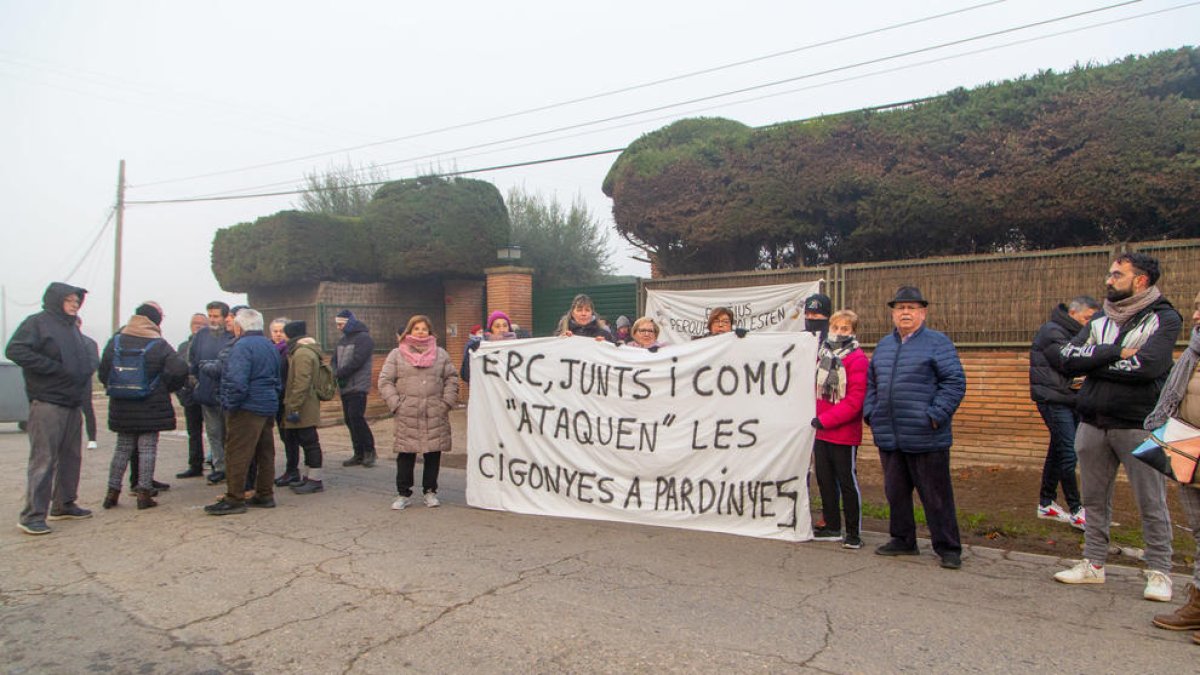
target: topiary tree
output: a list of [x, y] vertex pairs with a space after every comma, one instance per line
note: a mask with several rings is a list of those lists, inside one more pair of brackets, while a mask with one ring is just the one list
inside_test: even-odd
[[1200, 171], [1196, 171], [1200, 144], [1200, 51], [1185, 48], [1098, 67], [1078, 67], [1064, 74], [1046, 71], [1012, 81], [953, 91], [934, 100], [896, 110], [852, 113], [752, 130], [730, 120], [684, 120], [639, 138], [614, 163], [602, 187], [613, 200], [613, 216], [622, 237], [656, 255], [662, 272], [672, 274], [1108, 243], [1129, 240], [1200, 235]]
[[357, 281], [371, 281], [376, 274], [371, 242], [361, 219], [297, 211], [283, 211], [273, 215], [219, 230], [214, 238], [212, 249], [212, 269], [221, 287], [228, 292], [245, 292], [256, 286], [277, 286], [291, 283], [326, 280]]
[[467, 179], [420, 178], [387, 183], [379, 189], [362, 218], [296, 211], [285, 211], [217, 231], [212, 248], [212, 270], [222, 288], [231, 292], [244, 292], [253, 287], [277, 286], [300, 282], [329, 281], [370, 282], [400, 280], [433, 275], [482, 275], [484, 269], [495, 263], [495, 249], [509, 241], [509, 217], [499, 191], [489, 182]]
[[510, 229], [509, 218], [501, 193], [490, 183], [473, 179], [424, 177], [388, 183], [381, 187], [368, 207], [363, 218], [380, 280], [395, 280], [435, 274], [478, 275], [486, 268], [495, 264], [496, 249], [507, 243]]

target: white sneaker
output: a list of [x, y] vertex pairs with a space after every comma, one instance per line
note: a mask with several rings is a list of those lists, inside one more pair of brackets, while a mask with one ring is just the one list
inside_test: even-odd
[[1144, 574], [1147, 580], [1143, 595], [1145, 599], [1154, 601], [1165, 602], [1169, 602], [1172, 600], [1173, 588], [1173, 580], [1166, 574], [1156, 570], [1146, 570]]
[[1061, 522], [1070, 522], [1070, 517], [1064, 509], [1056, 503], [1052, 501], [1048, 506], [1038, 506], [1037, 513], [1037, 518], [1042, 519], [1053, 520]]
[[424, 505], [429, 508], [434, 508], [440, 506], [440, 502], [434, 492], [424, 492], [423, 497]]
[[89, 450], [94, 450], [98, 449], [98, 445], [96, 441], [89, 441], [87, 444], [86, 448]]
[[1055, 580], [1063, 583], [1072, 584], [1103, 584], [1105, 580], [1105, 572], [1103, 567], [1096, 567], [1087, 559], [1083, 559], [1070, 569], [1065, 570], [1058, 572], [1054, 575]]
[[410, 504], [410, 497], [398, 496], [393, 502], [391, 506], [391, 510], [403, 510], [407, 508]]
[[1086, 515], [1083, 507], [1080, 507], [1070, 515], [1067, 522], [1076, 529], [1083, 531], [1086, 529]]

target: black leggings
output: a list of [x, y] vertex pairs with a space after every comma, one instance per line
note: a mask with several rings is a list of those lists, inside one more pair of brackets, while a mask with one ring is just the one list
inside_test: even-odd
[[813, 463], [822, 502], [822, 509], [827, 529], [840, 531], [842, 523], [840, 501], [846, 516], [846, 535], [859, 536], [861, 526], [860, 495], [857, 481], [855, 464], [857, 447], [830, 443], [819, 439], [814, 442]]
[[284, 432], [286, 463], [286, 471], [290, 473], [298, 473], [299, 457], [299, 449], [303, 447], [305, 464], [308, 468], [321, 468], [323, 463], [323, 457], [316, 426], [294, 429], [288, 429]]
[[[396, 458], [397, 464], [396, 482], [398, 494], [407, 497], [412, 495], [412, 489], [414, 482], [414, 470], [416, 458], [416, 453], [399, 453]], [[436, 492], [438, 488], [437, 481], [440, 466], [441, 452], [430, 452], [423, 454], [424, 469], [422, 478], [423, 492]]]

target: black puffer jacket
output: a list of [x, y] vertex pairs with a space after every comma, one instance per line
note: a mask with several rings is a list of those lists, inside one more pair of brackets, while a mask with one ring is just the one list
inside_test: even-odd
[[68, 295], [77, 294], [82, 301], [87, 290], [54, 281], [47, 288], [43, 297], [43, 311], [27, 317], [20, 325], [7, 345], [6, 357], [22, 367], [27, 396], [30, 401], [37, 400], [61, 406], [76, 407], [82, 404], [84, 392], [89, 390], [88, 384], [95, 369], [94, 350], [91, 355], [78, 328], [77, 318], [63, 312], [63, 302]]
[[1029, 358], [1029, 376], [1031, 399], [1036, 402], [1075, 405], [1077, 392], [1070, 387], [1072, 379], [1060, 370], [1062, 360], [1061, 350], [1083, 327], [1071, 317], [1065, 304], [1060, 304], [1052, 310], [1048, 321], [1040, 327], [1033, 340]]
[[[109, 398], [108, 426], [110, 430], [119, 433], [144, 433], [176, 429], [176, 417], [170, 394], [182, 387], [187, 381], [188, 365], [167, 341], [158, 338], [146, 353], [146, 374], [151, 379], [158, 377], [158, 384], [146, 399], [138, 400]], [[122, 349], [135, 349], [144, 347], [156, 337], [158, 331], [148, 328], [154, 324], [144, 317], [136, 316], [119, 332]], [[106, 345], [100, 362], [99, 377], [101, 382], [107, 385], [114, 361], [114, 337]]]
[[[1141, 429], [1145, 418], [1154, 407], [1173, 363], [1173, 348], [1182, 326], [1182, 317], [1164, 296], [1121, 325], [1105, 315], [1095, 318], [1061, 350], [1064, 371], [1069, 375], [1081, 374], [1087, 376], [1076, 402], [1076, 407], [1082, 421], [1102, 429]], [[1127, 359], [1121, 359], [1122, 348], [1137, 348], [1137, 353]]]

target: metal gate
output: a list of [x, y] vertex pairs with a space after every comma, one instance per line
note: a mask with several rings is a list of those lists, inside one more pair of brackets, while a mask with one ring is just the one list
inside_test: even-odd
[[618, 316], [624, 315], [632, 321], [637, 318], [637, 282], [542, 289], [533, 289], [533, 335], [537, 337], [552, 335], [561, 317], [566, 314], [575, 295], [582, 293], [590, 296], [595, 304], [596, 313], [613, 327]]

